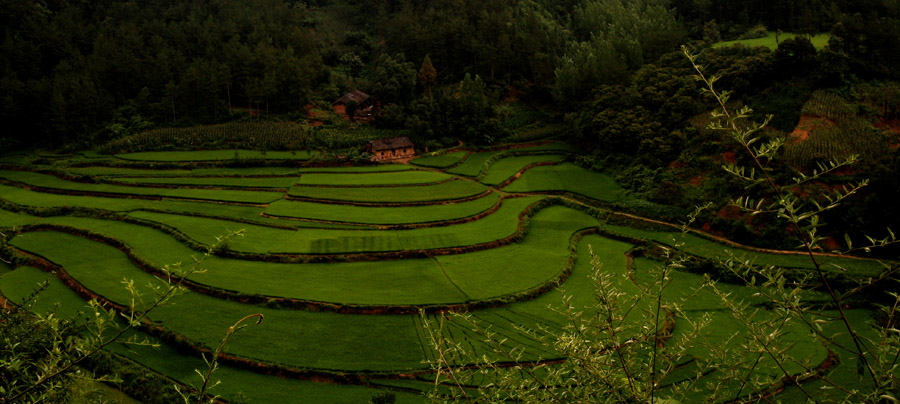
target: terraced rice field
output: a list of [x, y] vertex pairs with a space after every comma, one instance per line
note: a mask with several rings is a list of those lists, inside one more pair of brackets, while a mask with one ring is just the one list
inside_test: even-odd
[[[228, 344], [222, 368], [215, 374], [224, 384], [215, 391], [228, 401], [240, 397], [247, 403], [296, 402], [364, 403], [380, 392], [394, 392], [399, 403], [424, 403], [435, 382], [429, 363], [437, 358], [422, 323], [440, 319], [444, 310], [469, 310], [473, 317], [523, 348], [522, 362], [559, 358], [560, 354], [520, 327], [560, 329], [566, 320], [551, 307], [559, 307], [563, 289], [576, 307], [592, 306], [594, 299], [590, 250], [624, 293], [639, 294], [657, 260], [628, 258], [645, 241], [671, 245], [671, 233], [604, 224], [597, 211], [623, 193], [611, 178], [564, 162], [571, 149], [555, 144], [528, 149], [474, 153], [464, 151], [420, 161], [415, 165], [337, 167], [268, 166], [239, 168], [212, 165], [208, 162], [233, 157], [234, 151], [183, 154], [145, 153], [98, 159], [96, 164], [84, 164], [84, 157], [42, 156], [43, 166], [31, 165], [27, 156], [0, 157], [0, 232], [9, 235], [8, 243], [22, 257], [17, 268], [0, 262], [0, 292], [13, 302], [26, 297], [40, 281], [50, 281], [35, 310], [48, 311], [58, 303], [61, 316], [82, 310], [87, 296], [124, 306], [131, 298], [121, 281], [129, 278], [146, 294], [167, 266], [191, 262], [226, 233], [242, 230], [242, 236], [230, 238], [201, 263], [206, 271], [189, 275], [186, 292], [149, 314], [156, 327], [133, 332], [161, 342], [161, 348], [111, 346], [111, 351], [134, 360], [181, 383], [194, 383], [194, 369], [204, 367], [199, 351], [216, 345], [229, 325], [246, 314], [262, 313], [266, 320], [235, 335]], [[673, 273], [670, 299], [699, 316], [709, 314], [715, 330], [743, 330], [708, 292], [703, 292], [701, 275]], [[801, 257], [760, 253], [721, 244], [690, 234], [681, 248], [691, 255], [719, 258], [732, 249], [761, 264], [798, 268], [809, 266]], [[827, 350], [802, 338], [810, 331], [801, 324], [793, 324], [782, 342], [795, 345], [791, 353], [817, 364], [826, 360]], [[466, 325], [450, 322], [441, 331], [444, 337], [493, 356], [488, 347]], [[876, 262], [834, 258], [833, 263], [865, 276], [877, 273]], [[639, 315], [648, 303], [640, 303], [626, 319], [628, 333], [641, 327]], [[757, 298], [741, 286], [722, 285], [728, 292], [752, 302]], [[177, 162], [158, 169], [134, 165], [133, 160]], [[265, 158], [302, 160], [304, 153], [281, 155], [269, 152]], [[715, 332], [709, 335], [739, 347], [740, 340]], [[674, 335], [685, 332], [686, 322], [675, 319]], [[777, 374], [770, 366], [759, 366], [759, 374]], [[709, 353], [698, 349], [690, 354], [700, 359]], [[873, 313], [860, 310], [858, 319]]]
[[119, 154], [115, 157], [125, 160], [173, 162], [213, 161], [245, 159], [282, 160], [308, 160], [313, 154], [306, 151], [292, 152], [278, 151], [268, 152], [264, 152], [249, 150], [210, 150], [208, 151], [174, 151], [152, 152], [143, 152]]

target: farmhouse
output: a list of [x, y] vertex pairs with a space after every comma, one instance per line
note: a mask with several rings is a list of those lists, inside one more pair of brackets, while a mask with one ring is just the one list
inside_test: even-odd
[[414, 146], [408, 137], [402, 137], [387, 138], [370, 141], [365, 147], [365, 151], [373, 155], [372, 161], [379, 161], [403, 158], [415, 156]]
[[[347, 93], [332, 103], [334, 111], [343, 118], [358, 121], [367, 122], [374, 119], [374, 110], [376, 106], [375, 100], [367, 94], [357, 89]], [[348, 105], [355, 103], [355, 110], [350, 112], [354, 115], [351, 117], [347, 111]]]

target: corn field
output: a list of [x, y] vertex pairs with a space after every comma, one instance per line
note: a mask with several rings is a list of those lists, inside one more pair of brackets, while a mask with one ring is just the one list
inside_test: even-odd
[[889, 149], [885, 138], [867, 121], [858, 117], [838, 120], [835, 125], [828, 125], [816, 128], [810, 132], [810, 136], [804, 140], [786, 145], [785, 154], [788, 163], [796, 167], [814, 168], [816, 161], [821, 162], [840, 158], [853, 154], [857, 154], [866, 162], [874, 162], [884, 157]]
[[873, 125], [862, 116], [866, 109], [848, 101], [839, 95], [829, 91], [820, 90], [813, 93], [810, 99], [803, 107], [802, 114], [806, 116], [825, 118], [819, 125], [810, 130], [808, 138], [795, 143], [789, 143], [785, 148], [785, 156], [788, 163], [796, 167], [812, 168], [818, 162], [838, 159], [855, 153], [867, 162], [874, 162], [885, 156], [888, 146], [886, 139]]
[[802, 110], [802, 115], [820, 117], [835, 121], [848, 119], [852, 117], [856, 117], [859, 111], [858, 106], [848, 103], [843, 97], [828, 91], [820, 90], [814, 92], [809, 100], [804, 106]]

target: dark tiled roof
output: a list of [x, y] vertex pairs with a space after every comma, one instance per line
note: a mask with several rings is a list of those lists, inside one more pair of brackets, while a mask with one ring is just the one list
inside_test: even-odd
[[414, 147], [412, 143], [409, 138], [404, 136], [404, 137], [385, 138], [383, 139], [374, 140], [369, 143], [374, 151], [388, 150], [401, 148]]
[[365, 101], [371, 96], [358, 90], [354, 90], [344, 95], [334, 102], [333, 104], [347, 104], [351, 101], [357, 102], [357, 104], [361, 104]]

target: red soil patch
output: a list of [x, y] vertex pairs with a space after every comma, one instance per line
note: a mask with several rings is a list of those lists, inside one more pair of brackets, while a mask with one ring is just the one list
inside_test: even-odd
[[900, 135], [900, 119], [881, 119], [873, 125], [877, 128], [882, 129], [897, 135]]
[[700, 175], [694, 177], [689, 180], [689, 184], [695, 186], [699, 186], [703, 183], [704, 177]]
[[803, 141], [809, 137], [811, 133], [818, 129], [836, 126], [834, 122], [825, 118], [805, 115], [800, 117], [801, 119], [797, 126], [791, 134], [789, 138], [791, 143], [795, 143]]
[[842, 248], [840, 244], [837, 240], [832, 237], [827, 237], [826, 239], [822, 241], [822, 245], [826, 250], [831, 251], [838, 251]]
[[311, 104], [307, 104], [303, 107], [307, 114], [310, 119], [308, 125], [310, 126], [317, 127], [322, 125], [325, 123], [321, 120], [315, 119], [320, 117], [321, 112], [315, 105]]
[[875, 123], [875, 127], [884, 131], [888, 137], [889, 144], [891, 148], [896, 149], [900, 146], [900, 119], [882, 119]]
[[722, 157], [725, 162], [731, 164], [736, 164], [737, 162], [736, 155], [734, 151], [728, 151], [723, 153]]
[[315, 105], [311, 104], [305, 104], [304, 108], [310, 118], [316, 118], [317, 116], [316, 110], [317, 110]]
[[846, 166], [839, 169], [832, 171], [833, 176], [852, 176], [858, 173], [859, 171], [858, 169], [852, 166]]
[[723, 232], [719, 230], [713, 229], [712, 225], [708, 222], [704, 222], [701, 228], [702, 231], [714, 237], [722, 237], [724, 233]]
[[722, 208], [716, 213], [716, 217], [723, 219], [740, 219], [743, 215], [737, 207], [728, 205]]

